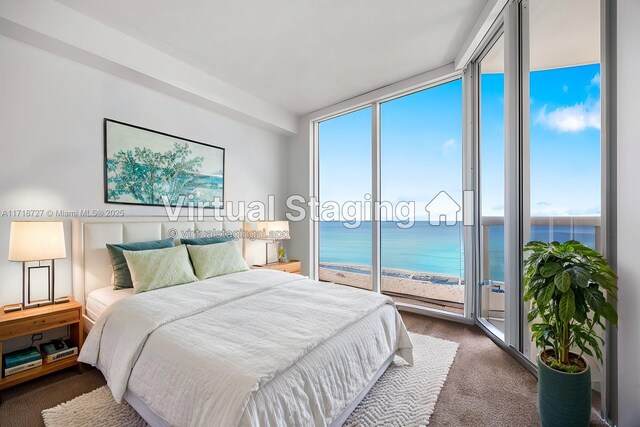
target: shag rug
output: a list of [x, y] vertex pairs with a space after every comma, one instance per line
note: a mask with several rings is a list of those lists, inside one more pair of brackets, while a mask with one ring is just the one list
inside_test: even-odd
[[[414, 365], [410, 366], [397, 356], [393, 362], [349, 417], [343, 426], [349, 427], [398, 426], [409, 427], [426, 426], [433, 411], [440, 391], [443, 386], [458, 349], [458, 343], [423, 335], [411, 334], [414, 347]], [[144, 427], [148, 425], [126, 401], [119, 405], [114, 401], [106, 385], [95, 390], [42, 412], [43, 419], [46, 427], [69, 427], [84, 426], [103, 427], [120, 426]]]

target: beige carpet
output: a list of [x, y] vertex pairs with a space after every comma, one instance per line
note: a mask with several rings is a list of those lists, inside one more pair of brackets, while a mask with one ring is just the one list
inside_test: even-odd
[[[458, 348], [458, 343], [422, 335], [412, 334], [412, 339], [414, 346], [414, 366], [409, 365], [397, 356], [386, 372], [377, 382], [350, 416], [345, 425], [349, 427], [399, 426], [414, 427], [427, 425]], [[114, 401], [106, 385], [41, 413], [46, 427], [67, 427], [82, 426], [105, 427], [124, 425], [134, 427], [144, 427], [148, 424], [126, 403], [119, 405]]]
[[[433, 414], [430, 419], [430, 427], [470, 426], [477, 427], [539, 427], [540, 423], [537, 411], [537, 379], [510, 356], [495, 345], [477, 326], [458, 324], [448, 321], [405, 312], [401, 313], [407, 327], [412, 332], [455, 341], [460, 344], [457, 355], [446, 382], [438, 398]], [[592, 402], [594, 406], [590, 426], [595, 427], [608, 426], [598, 417], [600, 394], [593, 391]]]

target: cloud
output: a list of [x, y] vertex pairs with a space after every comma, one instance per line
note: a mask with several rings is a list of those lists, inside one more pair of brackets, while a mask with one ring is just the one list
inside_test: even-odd
[[595, 102], [588, 100], [583, 103], [579, 103], [572, 106], [560, 107], [547, 112], [547, 105], [545, 105], [539, 110], [534, 123], [540, 124], [550, 129], [563, 133], [569, 132], [572, 133], [578, 133], [590, 128], [600, 130], [601, 126], [600, 107], [600, 101]]
[[566, 84], [564, 85], [563, 85], [562, 89], [564, 93], [567, 93], [569, 89], [569, 88]]
[[456, 141], [453, 139], [448, 139], [442, 143], [442, 149], [444, 154], [448, 154], [449, 151], [456, 147]]
[[601, 78], [600, 73], [596, 73], [594, 77], [591, 80], [590, 84], [594, 86], [600, 86], [601, 84]]

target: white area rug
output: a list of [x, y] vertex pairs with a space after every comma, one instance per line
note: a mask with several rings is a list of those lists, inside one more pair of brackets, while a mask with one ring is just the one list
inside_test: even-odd
[[78, 427], [82, 426], [103, 427], [125, 426], [130, 427], [144, 427], [148, 425], [127, 402], [118, 405], [113, 398], [110, 389], [105, 385], [91, 392], [84, 394], [50, 409], [42, 411], [43, 420], [46, 427]]
[[[428, 425], [430, 416], [433, 412], [439, 392], [444, 384], [458, 348], [457, 343], [428, 336], [411, 334], [414, 345], [414, 366], [410, 366], [397, 356], [394, 361], [346, 421], [345, 426], [351, 427], [396, 426], [411, 427]], [[136, 427], [144, 427], [148, 424], [125, 402], [118, 406], [106, 385], [41, 413], [46, 427], [78, 427], [82, 426], [103, 427], [121, 426]]]
[[350, 427], [396, 426], [409, 427], [426, 426], [433, 411], [439, 394], [443, 386], [457, 351], [458, 343], [418, 334], [410, 334], [414, 347], [414, 365], [410, 366], [397, 356], [390, 366], [350, 416], [344, 425]]

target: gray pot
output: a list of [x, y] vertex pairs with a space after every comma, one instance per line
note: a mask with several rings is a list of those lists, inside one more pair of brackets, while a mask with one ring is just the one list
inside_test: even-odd
[[555, 370], [541, 361], [541, 352], [538, 356], [538, 401], [541, 424], [544, 427], [582, 427], [589, 426], [591, 409], [591, 375], [588, 363], [585, 371], [578, 373], [568, 373]]

